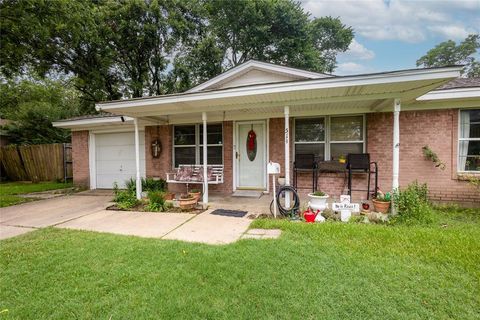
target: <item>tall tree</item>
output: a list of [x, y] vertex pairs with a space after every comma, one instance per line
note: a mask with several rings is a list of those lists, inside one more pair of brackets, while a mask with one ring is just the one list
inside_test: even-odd
[[287, 64], [293, 66], [321, 72], [332, 72], [336, 65], [336, 53], [346, 51], [353, 38], [353, 30], [343, 25], [339, 19], [330, 17], [310, 19], [309, 14], [304, 11], [299, 2], [288, 0], [262, 0], [242, 1], [206, 0], [205, 5], [209, 14], [209, 20], [214, 35], [218, 42], [218, 47], [222, 50], [225, 66], [234, 66], [251, 59], [257, 59], [274, 63]]
[[17, 144], [32, 144], [62, 142], [68, 142], [70, 135], [70, 131], [52, 127], [52, 121], [77, 116], [81, 113], [81, 109], [78, 97], [78, 91], [71, 87], [68, 82], [60, 81], [30, 79], [32, 80], [12, 81], [8, 81], [0, 84], [0, 117], [13, 121], [4, 127], [8, 133], [10, 142]]
[[470, 35], [463, 41], [457, 45], [455, 41], [451, 40], [446, 41], [439, 44], [429, 51], [416, 62], [417, 66], [428, 67], [438, 67], [450, 65], [464, 65], [463, 74], [468, 77], [480, 77], [480, 62], [476, 61], [474, 56], [480, 47], [480, 35], [476, 34]]
[[0, 54], [0, 72], [8, 78], [27, 70], [48, 78], [53, 73], [61, 73], [71, 78], [71, 82], [81, 93], [81, 97], [90, 112], [94, 112], [93, 105], [95, 101], [163, 94], [185, 90], [220, 73], [225, 69], [251, 59], [256, 59], [324, 72], [332, 72], [336, 64], [336, 53], [346, 51], [353, 37], [353, 31], [341, 23], [339, 19], [329, 17], [312, 19], [295, 0], [242, 0], [236, 1], [216, 0], [55, 0], [2, 0], [0, 4], [0, 40], [2, 47]]

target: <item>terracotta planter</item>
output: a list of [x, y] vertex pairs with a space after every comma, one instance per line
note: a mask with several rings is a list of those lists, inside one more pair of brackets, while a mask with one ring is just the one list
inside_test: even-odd
[[189, 196], [194, 198], [198, 202], [201, 196], [201, 192], [197, 192], [193, 193], [194, 192], [189, 192]]
[[165, 197], [164, 195], [165, 200], [173, 200], [175, 198], [175, 194], [170, 192], [165, 193]]
[[378, 212], [383, 213], [387, 213], [390, 207], [390, 202], [384, 201], [379, 201], [375, 199], [372, 200], [374, 207], [375, 211]]
[[182, 210], [189, 210], [194, 208], [197, 202], [197, 201], [195, 198], [191, 197], [184, 199], [179, 199], [178, 201], [179, 205]]

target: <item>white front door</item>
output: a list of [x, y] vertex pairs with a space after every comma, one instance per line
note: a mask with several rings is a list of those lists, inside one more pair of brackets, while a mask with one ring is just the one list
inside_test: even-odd
[[[240, 189], [257, 189], [266, 190], [266, 163], [267, 159], [266, 152], [266, 126], [265, 121], [252, 121], [248, 122], [236, 122], [236, 187]], [[256, 152], [252, 151], [252, 146], [256, 147]], [[251, 139], [254, 135], [255, 139]]]

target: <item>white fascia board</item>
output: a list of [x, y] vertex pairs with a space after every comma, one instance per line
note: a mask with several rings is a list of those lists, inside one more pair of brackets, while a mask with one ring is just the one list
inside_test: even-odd
[[471, 88], [463, 88], [449, 89], [433, 91], [429, 92], [426, 94], [415, 99], [419, 101], [438, 100], [459, 99], [480, 98], [480, 87], [475, 87]]
[[[67, 128], [72, 128], [89, 126], [102, 125], [121, 123], [122, 121], [121, 116], [113, 116], [115, 117], [94, 118], [86, 119], [72, 120], [52, 122], [52, 127]], [[124, 120], [123, 122], [129, 122], [133, 121], [133, 118], [125, 116], [123, 116]]]
[[149, 98], [108, 102], [96, 104], [97, 110], [102, 110], [119, 109], [153, 105], [160, 106], [166, 104], [219, 99], [237, 97], [280, 93], [293, 91], [312, 90], [335, 88], [369, 85], [392, 84], [390, 83], [429, 80], [448, 80], [456, 78], [460, 75], [461, 67], [448, 67], [446, 68], [410, 70], [399, 72], [354, 76], [337, 77], [318, 79], [303, 80], [291, 82], [284, 82], [251, 86], [240, 87], [211, 91], [167, 95]]
[[277, 65], [272, 64], [253, 60], [251, 60], [227, 71], [209, 80], [186, 91], [187, 92], [198, 92], [218, 83], [221, 83], [226, 80], [230, 78], [234, 78], [237, 74], [240, 75], [248, 69], [253, 69], [257, 68], [263, 70], [270, 71], [276, 73], [289, 75], [297, 77], [311, 78], [313, 79], [318, 78], [333, 77], [330, 75], [302, 70], [294, 68]]

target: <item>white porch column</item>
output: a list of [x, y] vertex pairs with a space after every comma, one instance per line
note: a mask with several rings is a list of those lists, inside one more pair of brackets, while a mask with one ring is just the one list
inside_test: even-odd
[[[290, 186], [290, 147], [289, 143], [290, 139], [289, 122], [289, 106], [285, 106], [284, 108], [285, 124], [284, 139], [285, 145], [285, 184], [286, 186]], [[286, 193], [285, 198], [285, 205], [288, 209], [290, 206], [290, 197], [289, 193]]]
[[202, 112], [203, 130], [203, 175], [204, 179], [203, 184], [203, 205], [205, 208], [208, 204], [208, 184], [207, 173], [208, 175], [207, 165], [208, 161], [207, 160], [207, 116], [206, 112]]
[[[394, 192], [398, 189], [399, 185], [399, 167], [400, 145], [400, 122], [401, 100], [399, 99], [394, 99], [394, 104], [393, 135], [393, 161], [392, 168], [393, 166], [392, 187], [392, 191]], [[396, 214], [395, 209], [393, 206], [392, 210], [392, 214]]]
[[140, 166], [140, 158], [139, 137], [138, 118], [134, 117], [134, 127], [135, 139], [134, 137], [135, 143], [135, 150], [136, 170], [136, 197], [137, 199], [141, 199], [142, 187], [141, 183]]

